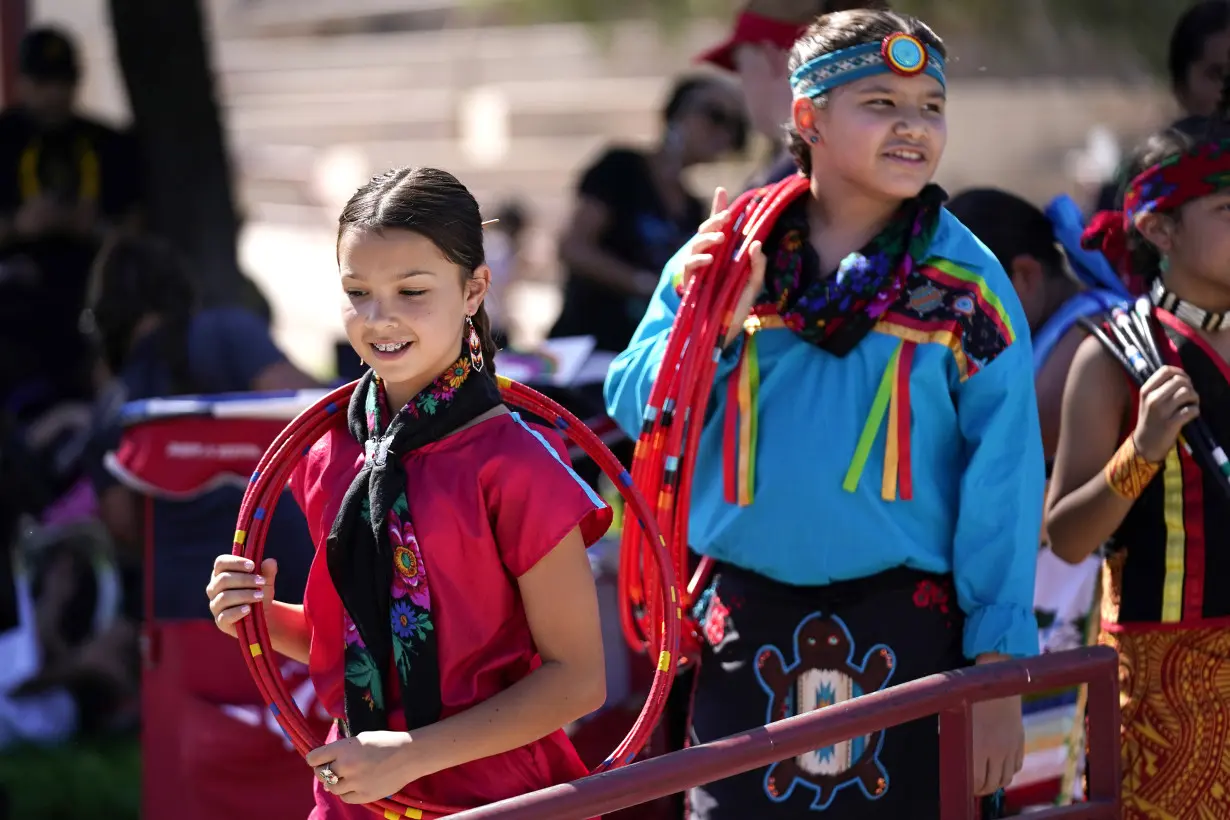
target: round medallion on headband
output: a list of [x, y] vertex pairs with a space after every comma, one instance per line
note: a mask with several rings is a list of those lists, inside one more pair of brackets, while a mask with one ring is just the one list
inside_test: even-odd
[[927, 52], [922, 42], [917, 38], [908, 34], [899, 32], [883, 38], [881, 49], [881, 54], [888, 67], [894, 72], [903, 76], [914, 76], [924, 71], [927, 61]]

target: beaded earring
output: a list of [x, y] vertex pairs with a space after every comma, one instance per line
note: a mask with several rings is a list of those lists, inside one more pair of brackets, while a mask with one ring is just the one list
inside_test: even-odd
[[470, 357], [475, 370], [480, 372], [484, 369], [485, 363], [480, 339], [471, 316], [467, 315], [466, 319], [466, 323], [468, 327], [468, 341]]

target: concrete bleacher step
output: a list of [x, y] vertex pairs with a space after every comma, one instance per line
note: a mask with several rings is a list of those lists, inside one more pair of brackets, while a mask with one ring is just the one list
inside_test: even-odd
[[[670, 76], [684, 66], [678, 50], [663, 47], [660, 35], [649, 25], [633, 24], [615, 29], [606, 48], [600, 48], [591, 32], [580, 26], [536, 26], [516, 28], [344, 35], [330, 37], [226, 38], [217, 47], [218, 79], [246, 211], [252, 216], [277, 213], [296, 222], [326, 218], [315, 185], [319, 164], [340, 148], [367, 165], [368, 173], [399, 164], [434, 165], [455, 171], [485, 201], [530, 193], [535, 213], [562, 220], [577, 173], [609, 140], [639, 142], [655, 135]], [[510, 140], [507, 152], [496, 160], [478, 161], [461, 145], [461, 121], [476, 89], [503, 101]], [[714, 24], [703, 24], [672, 44], [691, 54], [717, 36]]]
[[[276, 212], [297, 221], [335, 218], [317, 194], [320, 166], [334, 151], [347, 151], [371, 173], [399, 164], [434, 164], [456, 172], [484, 201], [524, 192], [536, 213], [550, 214], [552, 230], [566, 212], [577, 173], [607, 142], [648, 142], [659, 132], [658, 112], [672, 76], [690, 70], [689, 56], [723, 36], [722, 22], [705, 21], [687, 27], [676, 40], [666, 40], [647, 22], [615, 26], [604, 46], [582, 25], [558, 25], [288, 37], [225, 36], [215, 49], [218, 77], [247, 212]], [[1065, 153], [1082, 144], [1093, 121], [1129, 131], [1165, 118], [1164, 96], [1151, 86], [1128, 92], [1117, 82], [1032, 78], [1018, 84], [976, 73], [986, 54], [957, 47], [964, 55], [951, 88], [948, 150], [939, 177], [951, 187], [993, 180], [1038, 198], [1069, 187]], [[481, 163], [460, 141], [475, 89], [501, 96], [507, 109], [508, 143], [505, 155]], [[1045, 127], [1017, 128], [1022, 116], [1045, 119]], [[279, 0], [283, 13], [291, 14], [291, 0]]]
[[[231, 100], [227, 108], [229, 128], [237, 139], [261, 143], [318, 145], [399, 139], [403, 140], [456, 138], [459, 121], [474, 99], [465, 91], [424, 91], [408, 89], [400, 92], [368, 93], [346, 99], [330, 93], [313, 98], [274, 101], [272, 94], [261, 104], [241, 97]], [[660, 122], [657, 107], [664, 91], [657, 82], [610, 83], [609, 103], [598, 110], [588, 108], [577, 98], [585, 83], [544, 83], [541, 91], [526, 83], [489, 86], [484, 96], [502, 101], [511, 134], [529, 137], [652, 134]]]
[[245, 3], [232, 10], [227, 21], [231, 29], [274, 32], [299, 30], [366, 19], [421, 14], [444, 11], [454, 11], [462, 5], [458, 0], [264, 0], [258, 3]]

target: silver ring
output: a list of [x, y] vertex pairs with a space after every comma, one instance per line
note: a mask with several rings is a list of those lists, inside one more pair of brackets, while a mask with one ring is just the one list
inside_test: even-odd
[[326, 765], [317, 770], [317, 775], [324, 784], [330, 786], [334, 786], [338, 784], [340, 779], [331, 769], [330, 767]]

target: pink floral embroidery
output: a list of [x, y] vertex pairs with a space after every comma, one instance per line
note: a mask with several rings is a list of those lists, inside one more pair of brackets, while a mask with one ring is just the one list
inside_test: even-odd
[[417, 539], [409, 522], [402, 522], [398, 515], [391, 511], [388, 517], [388, 530], [391, 544], [394, 550], [394, 566], [397, 572], [392, 590], [394, 598], [409, 597], [414, 604], [426, 610], [430, 610], [430, 601], [425, 567]]

